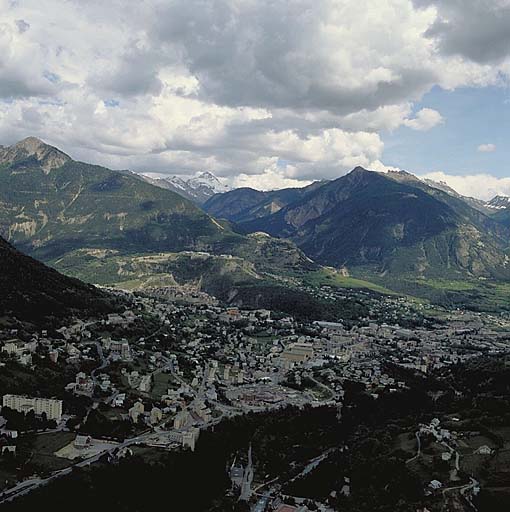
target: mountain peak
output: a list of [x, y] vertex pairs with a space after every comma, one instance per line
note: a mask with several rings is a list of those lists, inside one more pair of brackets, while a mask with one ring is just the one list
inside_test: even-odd
[[49, 173], [53, 169], [59, 168], [72, 159], [69, 156], [58, 149], [45, 143], [37, 137], [30, 136], [10, 146], [0, 148], [0, 164], [10, 164], [17, 161], [21, 161], [31, 157], [35, 158], [45, 173]]
[[357, 166], [348, 174], [360, 174], [370, 172], [370, 171], [366, 169], [361, 166]]
[[390, 178], [401, 183], [414, 184], [419, 184], [424, 182], [415, 175], [404, 170], [387, 170], [389, 171], [385, 174]]
[[395, 170], [389, 169], [387, 172], [388, 175], [392, 175], [406, 177], [410, 178], [415, 180], [418, 179], [415, 175], [407, 171], [401, 169], [397, 170]]
[[200, 172], [195, 176], [198, 178], [207, 178], [217, 180], [217, 178], [212, 172], [208, 171], [202, 171], [204, 172]]
[[424, 178], [423, 181], [425, 184], [431, 187], [442, 191], [454, 197], [460, 198], [464, 197], [451, 187], [444, 181], [437, 181], [426, 178]]
[[372, 171], [360, 166], [356, 166], [356, 167], [346, 174], [340, 177], [332, 182], [344, 183], [342, 182], [355, 183], [362, 183], [369, 182], [374, 179], [376, 179], [383, 174], [376, 171]]
[[33, 136], [29, 136], [14, 144], [15, 147], [22, 148], [32, 152], [46, 145], [42, 140], [38, 138]]

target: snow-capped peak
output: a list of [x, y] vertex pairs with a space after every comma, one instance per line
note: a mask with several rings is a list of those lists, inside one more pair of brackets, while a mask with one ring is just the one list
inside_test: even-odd
[[510, 208], [510, 198], [509, 196], [501, 195], [497, 195], [489, 201], [487, 203], [487, 207], [494, 209], [505, 209]]
[[187, 180], [187, 185], [194, 188], [207, 187], [211, 189], [216, 193], [221, 193], [230, 190], [230, 187], [226, 184], [224, 180], [221, 180], [212, 173], [208, 171], [206, 171], [197, 174]]
[[159, 187], [169, 189], [198, 204], [202, 204], [217, 193], [222, 193], [231, 190], [227, 183], [226, 179], [216, 177], [212, 172], [204, 171], [191, 176], [183, 175], [166, 176], [161, 174], [149, 173], [144, 174], [146, 180]]

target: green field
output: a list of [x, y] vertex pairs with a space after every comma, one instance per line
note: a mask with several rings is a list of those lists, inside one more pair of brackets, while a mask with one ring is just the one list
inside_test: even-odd
[[55, 433], [41, 434], [24, 439], [20, 444], [18, 449], [24, 456], [28, 456], [29, 463], [33, 466], [36, 471], [44, 474], [65, 468], [71, 465], [71, 461], [57, 457], [53, 454], [74, 440], [77, 434], [66, 432], [53, 432]]
[[425, 297], [433, 302], [449, 307], [459, 307], [479, 311], [497, 312], [510, 311], [510, 283], [490, 281], [474, 280], [458, 280], [436, 279], [422, 280], [424, 281], [410, 280], [403, 280], [401, 285], [417, 295]]
[[321, 269], [307, 273], [304, 277], [304, 282], [312, 286], [328, 285], [334, 287], [357, 289], [365, 289], [384, 294], [395, 294], [395, 292], [381, 285], [365, 280], [343, 275], [335, 269], [330, 267], [323, 267]]
[[168, 389], [176, 386], [172, 385], [173, 380], [171, 375], [163, 373], [157, 373], [154, 377], [153, 387], [151, 391], [151, 395], [155, 398], [160, 398], [164, 394], [166, 394]]
[[41, 434], [34, 437], [30, 447], [34, 453], [41, 454], [51, 455], [73, 441], [76, 436], [76, 434], [68, 432], [53, 432], [55, 433]]

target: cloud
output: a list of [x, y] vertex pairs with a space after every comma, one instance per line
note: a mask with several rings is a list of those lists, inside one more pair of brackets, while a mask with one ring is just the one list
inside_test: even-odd
[[506, 0], [485, 0], [481, 1], [449, 0], [413, 0], [417, 6], [432, 6], [436, 9], [437, 17], [425, 34], [437, 42], [441, 51], [448, 55], [459, 55], [481, 64], [501, 61], [510, 56], [510, 2]]
[[241, 187], [248, 187], [260, 190], [272, 190], [284, 188], [301, 187], [308, 185], [313, 182], [310, 180], [299, 180], [286, 177], [287, 167], [281, 168], [276, 161], [272, 161], [268, 167], [264, 169], [261, 173], [253, 175], [242, 173], [236, 176], [231, 179], [231, 186], [236, 188]]
[[25, 21], [21, 19], [17, 20], [16, 19], [15, 23], [17, 27], [19, 32], [22, 33], [26, 32], [30, 27], [30, 24]]
[[406, 126], [415, 130], [422, 131], [426, 131], [444, 122], [444, 119], [438, 111], [428, 108], [424, 108], [417, 112], [415, 117], [411, 119], [405, 119], [403, 123]]
[[[403, 126], [423, 132], [444, 122], [440, 112], [426, 107], [416, 112], [416, 104], [434, 85], [449, 89], [464, 86], [482, 86], [504, 82], [510, 73], [510, 65], [501, 49], [492, 58], [473, 59], [468, 49], [447, 50], [453, 28], [439, 30], [441, 22], [458, 20], [459, 4], [453, 1], [367, 0], [340, 2], [333, 0], [148, 0], [138, 3], [135, 11], [127, 0], [53, 1], [20, 1], [0, 0], [0, 143], [8, 144], [32, 134], [62, 148], [75, 158], [113, 167], [173, 174], [192, 174], [205, 168], [233, 181], [279, 185], [340, 176], [355, 166], [386, 168], [381, 161], [384, 148], [381, 133]], [[503, 0], [486, 0], [497, 15], [506, 13]], [[469, 17], [478, 13], [469, 7]]]
[[488, 144], [482, 144], [478, 146], [477, 151], [479, 152], [486, 153], [490, 153], [495, 151], [496, 149], [496, 145], [491, 143], [486, 143]]
[[484, 200], [488, 200], [497, 195], [510, 195], [510, 178], [500, 178], [484, 173], [463, 176], [459, 175], [452, 175], [441, 172], [432, 172], [420, 177], [431, 179], [435, 181], [443, 181], [459, 193], [469, 197], [475, 197]]
[[24, 25], [20, 25], [20, 20], [9, 22], [0, 22], [0, 97], [10, 100], [18, 98], [34, 96], [46, 97], [58, 94], [58, 86], [46, 77], [42, 53], [38, 51], [38, 46], [28, 38], [28, 33], [23, 29]]
[[[341, 3], [330, 0], [288, 2], [284, 0], [234, 1], [228, 0], [204, 1], [175, 0], [159, 10], [154, 35], [179, 55], [200, 84], [200, 94], [214, 102], [229, 105], [255, 105], [270, 108], [297, 108], [301, 110], [325, 110], [339, 114], [348, 114], [365, 108], [371, 110], [400, 101], [419, 97], [437, 81], [436, 72], [429, 58], [427, 47], [416, 32], [425, 31], [431, 22], [429, 14], [413, 10], [409, 2], [364, 0], [354, 3]], [[393, 30], [395, 25], [410, 25], [414, 30]], [[420, 63], [420, 54], [426, 59]], [[404, 46], [410, 51], [401, 52]], [[385, 23], [379, 23], [384, 16]]]
[[154, 52], [136, 40], [131, 42], [124, 52], [112, 66], [110, 64], [92, 73], [88, 80], [88, 84], [92, 89], [105, 91], [128, 96], [148, 95], [157, 96], [161, 93], [163, 85], [159, 77], [159, 72], [160, 62], [158, 52]]
[[385, 164], [378, 160], [377, 160], [373, 162], [372, 162], [368, 168], [369, 170], [374, 171], [385, 173], [392, 171], [396, 172], [401, 171], [402, 171], [402, 169], [394, 166], [389, 166]]

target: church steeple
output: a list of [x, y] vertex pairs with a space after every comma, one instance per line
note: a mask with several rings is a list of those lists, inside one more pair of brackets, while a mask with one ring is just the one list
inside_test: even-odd
[[252, 491], [251, 486], [253, 481], [254, 475], [253, 469], [252, 454], [252, 446], [250, 442], [248, 453], [248, 462], [246, 468], [244, 472], [243, 481], [241, 488], [241, 492], [240, 499], [244, 501], [249, 501], [250, 497], [251, 499]]

